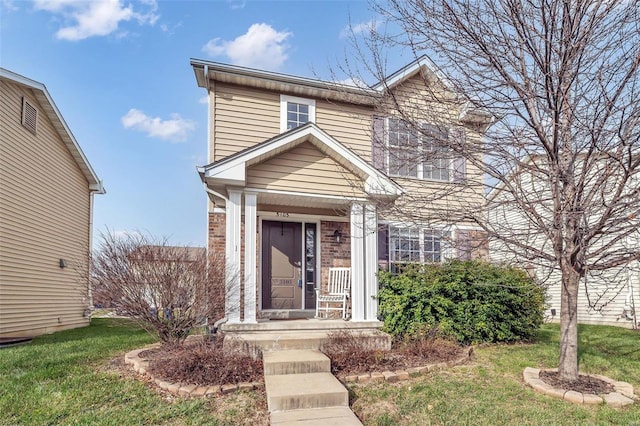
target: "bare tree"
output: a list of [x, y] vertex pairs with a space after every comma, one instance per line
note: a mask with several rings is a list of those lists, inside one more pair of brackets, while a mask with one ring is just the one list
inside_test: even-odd
[[91, 283], [94, 298], [113, 307], [120, 313], [130, 317], [150, 333], [155, 335], [165, 344], [173, 345], [182, 343], [192, 329], [197, 326], [216, 319], [224, 305], [224, 296], [220, 291], [224, 286], [224, 261], [213, 258], [208, 259], [204, 248], [169, 245], [166, 239], [153, 238], [139, 233], [130, 233], [120, 237], [110, 233], [102, 235], [101, 241], [92, 258]]
[[[391, 0], [372, 4], [387, 23], [383, 32], [372, 27], [364, 44], [356, 45], [367, 71], [382, 82], [387, 74], [385, 53], [393, 49], [411, 52], [417, 58], [428, 53], [439, 65], [420, 75], [426, 90], [412, 95], [424, 98], [419, 103], [403, 101], [398, 88], [387, 87], [380, 108], [398, 115], [419, 134], [438, 140], [441, 151], [465, 158], [477, 173], [463, 185], [443, 187], [422, 199], [412, 198], [399, 208], [418, 222], [440, 217], [473, 222], [506, 249], [533, 264], [547, 265], [559, 273], [561, 284], [561, 330], [559, 372], [564, 379], [578, 378], [578, 341], [577, 312], [579, 287], [588, 275], [605, 272], [640, 259], [640, 251], [626, 243], [631, 237], [640, 242], [637, 219], [640, 215], [640, 91], [638, 73], [640, 62], [640, 3], [633, 0], [572, 1], [466, 0]], [[497, 121], [482, 137], [439, 137], [437, 131], [424, 128], [423, 122], [447, 126], [456, 121], [473, 133], [474, 115], [489, 114]], [[484, 209], [475, 202], [449, 209], [448, 197], [458, 196], [472, 185], [487, 185], [494, 191]], [[514, 214], [501, 220], [487, 221], [487, 210], [498, 204]], [[360, 81], [362, 67], [350, 62], [346, 68]], [[442, 120], [437, 104], [458, 115]], [[434, 153], [414, 151], [419, 162]], [[439, 210], [424, 207], [435, 204]]]

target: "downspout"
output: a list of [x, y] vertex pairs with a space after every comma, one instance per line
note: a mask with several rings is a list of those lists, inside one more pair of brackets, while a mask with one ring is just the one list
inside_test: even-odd
[[88, 258], [87, 271], [88, 275], [87, 290], [88, 305], [84, 316], [90, 318], [92, 313], [95, 309], [93, 299], [91, 280], [91, 273], [93, 250], [93, 226], [94, 204], [94, 194], [106, 194], [102, 181], [99, 181], [96, 188], [94, 185], [90, 185], [89, 190], [90, 199], [89, 208], [88, 238]]

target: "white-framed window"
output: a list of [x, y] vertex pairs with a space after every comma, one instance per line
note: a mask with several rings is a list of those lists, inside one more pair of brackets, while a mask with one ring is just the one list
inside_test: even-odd
[[418, 262], [424, 263], [427, 262], [442, 262], [451, 255], [448, 244], [450, 237], [450, 233], [441, 230], [424, 228], [396, 226], [390, 225], [388, 234], [389, 242], [389, 262], [393, 269], [393, 264], [401, 263]]
[[280, 131], [285, 132], [300, 126], [308, 122], [315, 122], [316, 105], [315, 100], [311, 99], [295, 97], [286, 95], [280, 95]]
[[406, 121], [397, 118], [387, 117], [386, 122], [386, 141], [388, 158], [387, 165], [387, 171], [389, 175], [394, 176], [442, 181], [450, 181], [452, 174], [452, 157], [448, 149], [443, 144], [449, 138], [449, 129], [424, 123], [419, 130], [411, 127]]

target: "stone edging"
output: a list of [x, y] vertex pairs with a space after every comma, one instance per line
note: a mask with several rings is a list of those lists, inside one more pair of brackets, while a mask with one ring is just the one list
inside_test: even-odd
[[465, 363], [473, 354], [473, 347], [469, 347], [464, 356], [447, 362], [443, 362], [425, 365], [426, 366], [408, 368], [405, 370], [375, 372], [356, 375], [347, 375], [342, 381], [346, 383], [358, 383], [381, 382], [386, 381], [391, 383], [399, 381], [408, 380], [411, 376], [424, 374], [428, 372], [458, 365]]
[[[239, 390], [250, 390], [264, 388], [264, 382], [245, 382], [237, 384], [216, 385], [207, 387], [194, 384], [174, 383], [153, 377], [148, 371], [149, 361], [139, 357], [139, 354], [144, 351], [159, 346], [157, 343], [153, 345], [131, 351], [125, 354], [125, 363], [132, 365], [133, 370], [142, 375], [147, 375], [153, 379], [156, 385], [162, 389], [177, 395], [199, 397], [208, 397], [220, 394], [227, 394]], [[424, 366], [409, 368], [405, 371], [388, 371], [367, 373], [359, 375], [350, 375], [345, 377], [343, 382], [354, 382], [363, 383], [384, 381], [391, 382], [395, 382], [409, 379], [410, 375], [419, 375], [431, 371], [438, 370], [462, 364], [466, 362], [473, 354], [473, 347], [470, 347], [463, 356], [452, 361], [430, 364]]]
[[156, 385], [162, 389], [177, 395], [199, 397], [208, 397], [220, 394], [227, 394], [239, 390], [250, 390], [264, 388], [264, 382], [244, 382], [237, 384], [231, 384], [207, 386], [199, 386], [195, 384], [188, 384], [177, 382], [170, 382], [154, 377], [148, 372], [149, 362], [139, 357], [140, 353], [151, 348], [160, 346], [156, 344], [148, 347], [131, 351], [125, 354], [125, 364], [131, 364], [133, 369], [138, 373], [143, 375], [147, 375], [152, 378]]
[[527, 367], [523, 373], [524, 381], [536, 391], [550, 396], [578, 404], [602, 404], [603, 402], [615, 408], [619, 408], [633, 404], [636, 398], [632, 385], [626, 382], [616, 381], [604, 376], [593, 374], [587, 375], [602, 380], [612, 385], [616, 391], [602, 395], [591, 394], [556, 388], [544, 382], [539, 376], [541, 371], [552, 371], [556, 373], [557, 369], [542, 369]]

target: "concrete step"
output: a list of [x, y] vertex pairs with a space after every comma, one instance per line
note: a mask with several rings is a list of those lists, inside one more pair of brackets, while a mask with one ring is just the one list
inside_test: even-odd
[[273, 426], [301, 426], [305, 425], [312, 426], [362, 426], [362, 424], [355, 414], [347, 407], [330, 407], [326, 408], [319, 408], [294, 410], [270, 413], [270, 424]]
[[[331, 332], [327, 330], [299, 330], [251, 332], [229, 332], [225, 334], [224, 346], [226, 350], [245, 353], [257, 360], [262, 352], [273, 351], [312, 349], [318, 350], [329, 338]], [[391, 336], [376, 329], [360, 329], [358, 330], [350, 330], [351, 334], [365, 346], [375, 349], [388, 350], [391, 345]]]
[[282, 351], [263, 352], [264, 375], [275, 375], [296, 374], [330, 372], [330, 359], [322, 353], [316, 350], [288, 350]]
[[348, 392], [336, 378], [329, 373], [307, 373], [303, 374], [265, 375], [265, 388], [267, 396], [268, 407], [270, 412], [313, 408], [332, 407], [340, 406], [348, 408]]

